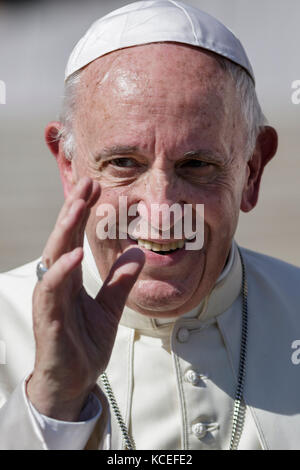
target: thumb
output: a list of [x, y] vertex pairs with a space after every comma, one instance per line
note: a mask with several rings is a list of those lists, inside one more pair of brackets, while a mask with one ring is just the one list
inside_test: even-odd
[[145, 256], [142, 250], [138, 248], [130, 248], [118, 258], [113, 265], [103, 285], [96, 298], [96, 301], [106, 310], [119, 317], [120, 317], [125, 305], [127, 298], [145, 263]]

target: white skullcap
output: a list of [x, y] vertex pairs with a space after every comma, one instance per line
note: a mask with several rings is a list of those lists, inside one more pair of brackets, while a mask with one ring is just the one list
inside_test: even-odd
[[148, 43], [169, 41], [187, 44], [200, 47], [218, 54], [242, 66], [255, 81], [253, 70], [242, 45], [233, 33], [221, 23], [213, 17], [199, 9], [178, 1], [166, 0], [149, 0], [135, 2], [113, 11], [95, 22], [77, 44], [71, 54], [65, 72], [65, 80], [72, 74], [96, 59], [110, 52], [124, 48]]

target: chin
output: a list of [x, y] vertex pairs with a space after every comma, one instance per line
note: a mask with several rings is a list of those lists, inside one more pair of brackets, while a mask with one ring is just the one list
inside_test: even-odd
[[184, 306], [190, 303], [190, 300], [193, 293], [190, 288], [188, 291], [184, 286], [176, 282], [147, 280], [139, 280], [132, 290], [128, 299], [127, 305], [131, 308], [145, 315], [153, 317], [162, 317], [179, 316], [189, 310]]

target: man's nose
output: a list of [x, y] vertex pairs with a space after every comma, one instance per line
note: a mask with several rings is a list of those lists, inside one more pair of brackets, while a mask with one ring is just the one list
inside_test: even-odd
[[170, 205], [180, 202], [180, 194], [178, 182], [178, 179], [173, 168], [152, 168], [148, 173], [145, 183], [144, 190], [144, 194], [141, 195], [146, 205], [155, 204], [166, 204]]
[[184, 202], [182, 199], [182, 192], [180, 186], [176, 180], [176, 177], [171, 170], [153, 169], [148, 176], [139, 201], [137, 209], [140, 216], [153, 227], [158, 230], [167, 230], [172, 227], [183, 218]]

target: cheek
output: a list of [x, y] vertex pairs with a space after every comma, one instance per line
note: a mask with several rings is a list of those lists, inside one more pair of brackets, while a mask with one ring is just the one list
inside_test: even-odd
[[[92, 207], [89, 219], [88, 218], [87, 228], [88, 232], [92, 237], [97, 239], [97, 244], [102, 246], [105, 249], [118, 247], [120, 245], [118, 238], [119, 231], [118, 226], [120, 210], [120, 198], [123, 197], [122, 201], [125, 201], [129, 199], [124, 188], [121, 191], [120, 188], [109, 189], [101, 187], [101, 194], [96, 204]], [[105, 232], [110, 234], [107, 238], [104, 234], [104, 240], [100, 234]], [[128, 199], [124, 199], [125, 196]]]
[[227, 238], [233, 236], [237, 224], [240, 204], [240, 195], [235, 192], [231, 186], [217, 186], [203, 189], [198, 192], [198, 202], [204, 204], [204, 215], [206, 230], [211, 235], [220, 238]]

